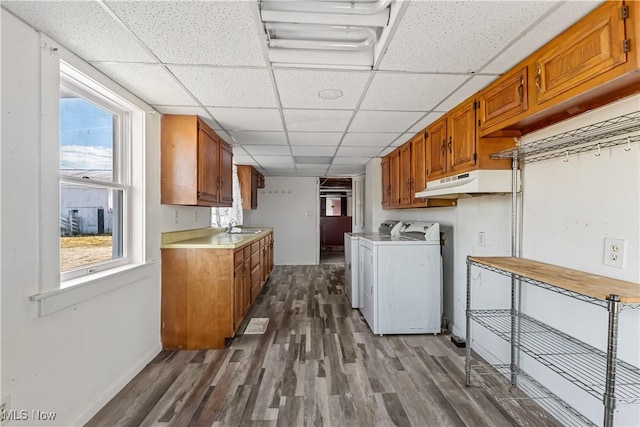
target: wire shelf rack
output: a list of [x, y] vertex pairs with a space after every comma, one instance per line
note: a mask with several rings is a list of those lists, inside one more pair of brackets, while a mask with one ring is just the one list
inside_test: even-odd
[[[560, 294], [586, 302], [593, 304], [600, 307], [607, 308], [608, 301], [602, 300], [562, 288], [528, 277], [506, 271], [502, 269], [486, 265], [486, 264], [470, 260], [470, 264], [501, 275], [514, 278], [523, 282]], [[621, 309], [640, 309], [640, 304], [632, 303], [620, 303]]]
[[[571, 426], [575, 425], [584, 426], [595, 426], [595, 424], [566, 403], [552, 392], [522, 370], [516, 368], [518, 379], [518, 387], [509, 387], [510, 396], [505, 396], [497, 393], [490, 387], [485, 387], [492, 395], [497, 400], [519, 400], [524, 398], [535, 400], [535, 402], [557, 420], [564, 425]], [[511, 370], [510, 366], [506, 364], [498, 365], [488, 365], [483, 364], [471, 366], [474, 374], [480, 376], [492, 375], [507, 379], [506, 384], [511, 374]], [[527, 397], [520, 397], [523, 393]]]
[[627, 135], [640, 130], [640, 111], [637, 111], [599, 122], [528, 143], [519, 145], [518, 147], [491, 154], [491, 159], [504, 159], [518, 157], [521, 163], [529, 163], [590, 151], [627, 144], [629, 150], [632, 143], [640, 142], [640, 135]]
[[[523, 352], [593, 396], [599, 399], [603, 397], [605, 391], [606, 363], [607, 357], [606, 353], [574, 338], [525, 314], [517, 313], [518, 326], [516, 336], [515, 345]], [[620, 360], [616, 360], [617, 369], [616, 376], [616, 402], [620, 404], [640, 404], [640, 368]], [[511, 309], [495, 309], [493, 310], [472, 310], [468, 312], [468, 316], [506, 341], [511, 342]]]

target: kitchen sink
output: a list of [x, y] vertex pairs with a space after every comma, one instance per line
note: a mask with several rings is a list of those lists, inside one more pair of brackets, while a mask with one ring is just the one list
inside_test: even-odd
[[263, 231], [262, 229], [249, 229], [235, 228], [229, 231], [228, 230], [228, 234], [257, 234]]

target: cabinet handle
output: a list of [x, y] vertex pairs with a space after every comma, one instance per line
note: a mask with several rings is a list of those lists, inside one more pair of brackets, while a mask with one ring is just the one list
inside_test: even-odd
[[414, 187], [414, 179], [412, 176], [410, 179], [410, 189], [413, 189]]
[[450, 135], [449, 140], [448, 146], [449, 152], [450, 153], [452, 153], [452, 138]]
[[443, 140], [443, 142], [441, 146], [441, 151], [443, 157], [445, 154], [445, 152], [446, 140]]
[[538, 65], [535, 79], [535, 84], [537, 89], [539, 93], [542, 92], [541, 83], [541, 67], [542, 66]]
[[521, 76], [520, 80], [520, 84], [518, 87], [518, 91], [520, 102], [521, 103], [523, 102], [524, 96], [524, 77]]

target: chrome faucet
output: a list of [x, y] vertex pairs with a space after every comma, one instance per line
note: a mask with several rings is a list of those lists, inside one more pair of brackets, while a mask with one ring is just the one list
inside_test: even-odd
[[227, 226], [226, 231], [228, 233], [230, 233], [233, 228], [233, 226], [237, 224], [235, 220], [233, 219], [232, 218]]

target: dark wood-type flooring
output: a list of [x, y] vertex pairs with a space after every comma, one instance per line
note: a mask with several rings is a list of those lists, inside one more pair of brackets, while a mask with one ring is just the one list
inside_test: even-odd
[[551, 426], [559, 424], [529, 400], [500, 400], [495, 397], [510, 392], [506, 382], [491, 376], [474, 377], [475, 382], [482, 381], [491, 385], [491, 391], [478, 385], [468, 388], [464, 387], [464, 352], [452, 345], [448, 335], [374, 336], [358, 311], [351, 309], [343, 291], [344, 266], [335, 264], [315, 266], [277, 266], [245, 320], [255, 317], [268, 317], [270, 321], [265, 335], [238, 335], [227, 349], [202, 351], [163, 351], [149, 364], [89, 422], [87, 426], [136, 426], [140, 425], [203, 426], [508, 426], [516, 425]]

